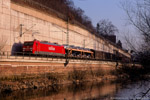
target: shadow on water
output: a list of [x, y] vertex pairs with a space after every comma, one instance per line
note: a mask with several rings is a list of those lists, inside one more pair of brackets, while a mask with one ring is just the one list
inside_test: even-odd
[[[119, 83], [115, 81], [107, 81], [103, 82], [95, 83], [88, 82], [80, 84], [62, 85], [56, 85], [51, 87], [38, 89], [32, 89], [22, 90], [11, 92], [7, 92], [0, 93], [0, 100], [39, 100], [119, 100], [119, 97], [121, 100], [121, 98], [126, 100], [130, 99], [137, 98], [141, 97], [140, 93], [144, 92], [144, 90], [145, 90], [150, 86], [148, 82], [144, 82], [144, 84], [142, 81], [133, 83], [128, 83], [124, 84], [124, 82]], [[145, 100], [150, 100], [148, 99], [147, 99]], [[145, 85], [142, 85], [143, 84]]]
[[148, 80], [142, 80], [138, 81], [132, 82], [134, 81], [130, 82], [128, 82], [120, 83], [120, 86], [119, 91], [117, 91], [114, 97], [117, 99], [132, 100], [150, 100], [150, 81]]

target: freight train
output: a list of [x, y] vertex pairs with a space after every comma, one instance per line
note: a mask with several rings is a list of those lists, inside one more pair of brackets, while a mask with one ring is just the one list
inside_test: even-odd
[[123, 55], [116, 51], [116, 53], [114, 54], [106, 52], [99, 51], [92, 49], [84, 48], [76, 46], [70, 45], [60, 45], [56, 43], [50, 43], [45, 41], [41, 41], [35, 40], [33, 41], [25, 41], [23, 45], [23, 50], [24, 54], [42, 55], [53, 56], [63, 57], [78, 58], [95, 59], [104, 60], [120, 60], [120, 61], [124, 60], [128, 61], [131, 59]]

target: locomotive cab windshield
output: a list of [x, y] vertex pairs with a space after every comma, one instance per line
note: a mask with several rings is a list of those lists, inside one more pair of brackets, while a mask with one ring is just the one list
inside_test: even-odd
[[25, 41], [24, 46], [33, 46], [33, 42], [26, 42]]
[[28, 41], [30, 42], [24, 42], [23, 47], [23, 52], [25, 52], [32, 53], [33, 49], [34, 42], [32, 41]]

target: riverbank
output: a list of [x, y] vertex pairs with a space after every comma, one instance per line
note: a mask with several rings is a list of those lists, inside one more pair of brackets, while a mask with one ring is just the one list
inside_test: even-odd
[[130, 81], [141, 80], [145, 78], [145, 75], [141, 74], [142, 73], [145, 71], [140, 67], [124, 65], [124, 66], [116, 68], [112, 67], [108, 67], [104, 68], [103, 67], [95, 68], [95, 69], [91, 67], [86, 67], [84, 68], [86, 69], [73, 67], [73, 69], [71, 70], [67, 67], [69, 71], [60, 71], [60, 69], [57, 73], [57, 71], [46, 72], [46, 71], [41, 74], [40, 73], [32, 74], [10, 75], [12, 76], [10, 76], [0, 77], [0, 92], [10, 92], [18, 90], [31, 89], [45, 88], [49, 87], [57, 90], [56, 85], [63, 84], [78, 84], [86, 82], [101, 82], [105, 80], [113, 80]]
[[113, 70], [109, 71], [105, 71], [101, 69], [101, 70], [90, 71], [76, 70], [73, 71], [65, 74], [66, 73], [47, 73], [39, 75], [22, 75], [18, 76], [4, 77], [0, 79], [0, 92], [10, 92], [18, 90], [31, 89], [45, 88], [49, 87], [55, 89], [53, 90], [57, 90], [56, 85], [65, 84], [78, 84], [86, 82], [101, 82], [105, 80], [116, 80], [117, 78], [115, 74], [114, 76], [114, 72]]
[[[49, 99], [56, 100], [71, 100], [75, 99], [82, 100], [109, 100], [121, 98], [124, 99], [136, 99], [140, 98], [142, 93], [145, 92], [147, 91], [147, 86], [149, 86], [149, 81], [136, 81], [132, 82], [126, 81], [121, 81], [120, 79], [120, 82], [116, 81], [111, 81], [109, 78], [108, 80], [104, 80], [100, 82], [94, 82], [96, 81], [90, 82], [83, 82], [79, 84], [60, 84], [54, 85], [52, 88], [51, 86], [43, 88], [31, 89], [26, 89], [18, 90], [11, 92], [1, 92], [0, 95], [1, 100], [51, 100]], [[133, 96], [137, 94], [140, 93], [138, 96], [134, 97]], [[148, 99], [145, 100], [149, 100], [147, 97], [143, 97]]]

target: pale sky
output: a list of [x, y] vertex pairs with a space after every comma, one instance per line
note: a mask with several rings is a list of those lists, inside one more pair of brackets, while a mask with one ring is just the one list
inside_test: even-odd
[[120, 27], [124, 25], [125, 17], [125, 12], [121, 9], [121, 5], [120, 2], [124, 0], [73, 0], [76, 7], [79, 7], [84, 10], [86, 15], [91, 18], [92, 21], [94, 26], [96, 26], [97, 22], [102, 19], [110, 19], [108, 20], [112, 21], [113, 24], [119, 28], [123, 28], [122, 27]]
[[81, 9], [85, 11], [85, 15], [87, 15], [91, 20], [94, 26], [96, 26], [97, 22], [102, 19], [108, 19], [118, 28], [119, 32], [119, 33], [115, 34], [117, 35], [117, 39], [123, 40], [122, 41], [123, 43], [124, 41], [123, 42], [124, 35], [125, 34], [129, 33], [128, 34], [136, 37], [134, 28], [130, 25], [128, 23], [126, 14], [124, 10], [122, 9], [121, 2], [126, 1], [124, 0], [73, 0], [76, 7], [80, 7]]

